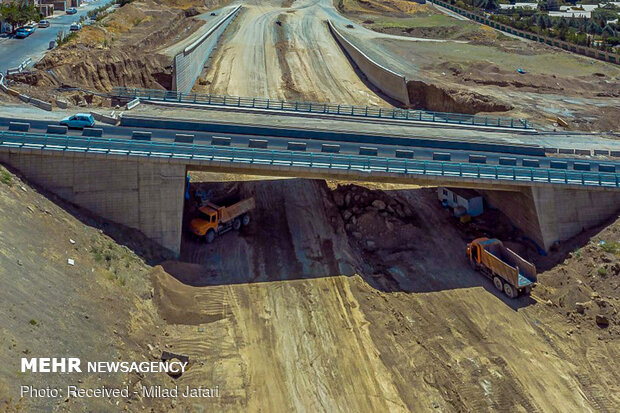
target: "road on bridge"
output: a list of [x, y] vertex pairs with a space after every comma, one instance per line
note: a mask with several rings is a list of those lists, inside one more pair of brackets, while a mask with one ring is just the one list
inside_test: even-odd
[[[434, 153], [445, 153], [450, 154], [450, 161], [457, 163], [468, 163], [471, 155], [486, 156], [486, 163], [490, 165], [498, 165], [501, 158], [514, 158], [517, 167], [524, 165], [523, 159], [538, 161], [539, 169], [550, 168], [552, 162], [565, 162], [568, 170], [574, 169], [575, 163], [590, 165], [590, 171], [597, 172], [601, 164], [614, 167], [616, 171], [620, 169], [620, 162], [609, 160], [591, 160], [567, 157], [534, 157], [517, 154], [464, 150], [440, 149], [428, 147], [382, 144], [369, 144], [330, 140], [305, 139], [257, 135], [201, 132], [183, 130], [127, 127], [99, 124], [95, 127], [103, 129], [103, 138], [118, 139], [131, 139], [133, 131], [151, 132], [151, 140], [158, 142], [172, 142], [177, 134], [189, 134], [194, 135], [194, 143], [201, 145], [211, 145], [213, 137], [221, 137], [230, 138], [230, 147], [247, 148], [251, 139], [268, 140], [268, 149], [279, 150], [288, 150], [290, 142], [305, 142], [307, 152], [321, 153], [323, 144], [340, 146], [339, 154], [349, 155], [360, 155], [360, 147], [371, 147], [377, 149], [377, 158], [394, 158], [397, 150], [413, 151], [416, 160], [433, 160]], [[19, 122], [30, 123], [30, 133], [46, 133], [48, 125], [57, 125], [57, 123], [46, 120], [35, 120], [0, 117], [0, 130], [7, 130], [10, 122]], [[69, 130], [68, 135], [73, 136], [81, 136], [82, 132], [78, 130]]]

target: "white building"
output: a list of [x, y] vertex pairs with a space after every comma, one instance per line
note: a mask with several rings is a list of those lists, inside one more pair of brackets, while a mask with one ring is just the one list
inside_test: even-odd
[[438, 199], [444, 204], [454, 209], [454, 215], [458, 217], [465, 215], [469, 215], [473, 217], [483, 214], [483, 198], [476, 192], [470, 189], [438, 187]]

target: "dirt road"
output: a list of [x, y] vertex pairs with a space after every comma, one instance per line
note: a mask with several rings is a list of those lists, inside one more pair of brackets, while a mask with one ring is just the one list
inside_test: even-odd
[[254, 1], [245, 3], [243, 12], [225, 34], [220, 47], [213, 59], [205, 76], [207, 84], [195, 86], [195, 90], [231, 95], [285, 99], [299, 99], [322, 102], [345, 103], [363, 105], [388, 105], [362, 82], [329, 32], [325, 22], [328, 16], [325, 7], [332, 7], [330, 0], [296, 0], [289, 8], [280, 1]]
[[450, 220], [449, 214], [439, 206], [433, 189], [371, 191], [352, 185], [339, 188], [318, 181], [296, 180], [208, 183], [220, 203], [235, 197], [256, 196], [257, 203], [253, 224], [240, 234], [228, 233], [209, 246], [188, 238], [183, 243], [182, 259], [187, 262], [167, 262], [164, 267], [176, 280], [161, 271], [156, 277], [156, 301], [164, 318], [175, 323], [168, 343], [176, 350], [188, 352], [201, 366], [179, 380], [183, 384], [196, 383], [206, 377], [219, 381], [231, 397], [218, 405], [222, 410], [401, 411], [606, 411], [619, 404], [615, 355], [618, 339], [589, 321], [578, 334], [566, 335], [571, 326], [565, 317], [552, 306], [525, 297], [512, 301], [496, 293], [489, 281], [469, 269], [462, 257], [466, 241]]

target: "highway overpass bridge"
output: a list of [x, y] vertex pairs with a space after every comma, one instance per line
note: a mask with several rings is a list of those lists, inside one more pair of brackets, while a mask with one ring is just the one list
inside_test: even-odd
[[492, 204], [502, 210], [512, 221], [541, 246], [547, 249], [556, 241], [567, 239], [584, 229], [601, 223], [620, 209], [620, 177], [615, 164], [607, 165], [607, 171], [578, 170], [548, 166], [542, 168], [540, 163], [515, 165], [462, 162], [414, 159], [413, 155], [388, 157], [372, 153], [355, 155], [329, 152], [308, 152], [299, 147], [292, 147], [287, 150], [273, 150], [256, 147], [233, 147], [224, 143], [208, 145], [179, 142], [189, 137], [177, 135], [176, 141], [159, 142], [142, 140], [146, 135], [134, 134], [134, 139], [108, 139], [96, 137], [2, 131], [0, 135], [0, 161], [20, 171], [31, 180], [71, 202], [88, 209], [105, 218], [137, 229], [166, 248], [179, 254], [181, 237], [183, 206], [187, 172], [194, 170], [287, 177], [333, 179], [349, 181], [366, 181], [473, 188], [481, 190]]

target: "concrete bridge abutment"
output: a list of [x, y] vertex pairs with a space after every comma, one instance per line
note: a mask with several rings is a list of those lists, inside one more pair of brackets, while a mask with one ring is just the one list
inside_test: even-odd
[[0, 161], [20, 171], [32, 182], [43, 187], [67, 201], [89, 210], [106, 219], [141, 231], [149, 238], [178, 255], [180, 251], [184, 196], [186, 177], [186, 166], [182, 164], [160, 163], [153, 159], [132, 157], [104, 157], [100, 155], [72, 157], [63, 152], [59, 152], [58, 156], [23, 153], [9, 153], [1, 152]]
[[555, 242], [567, 240], [583, 231], [601, 224], [620, 213], [620, 191], [600, 191], [584, 189], [571, 189], [549, 186], [544, 187], [535, 186], [531, 187], [522, 187], [516, 191], [504, 191], [484, 190], [480, 191], [491, 206], [500, 210], [522, 231], [542, 248], [548, 251]]

